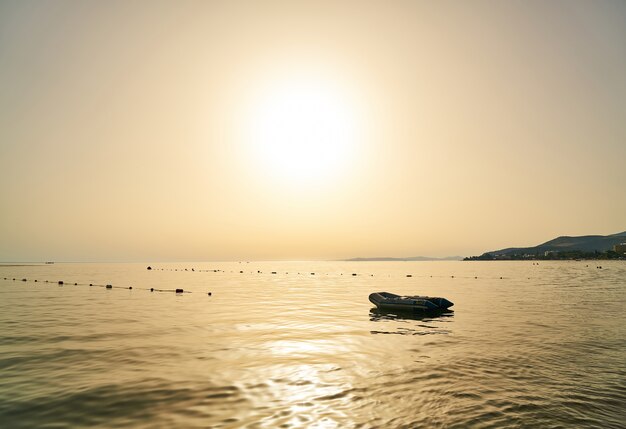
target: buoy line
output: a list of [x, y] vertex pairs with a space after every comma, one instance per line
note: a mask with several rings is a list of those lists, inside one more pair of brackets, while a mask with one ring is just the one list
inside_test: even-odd
[[[377, 275], [370, 273], [327, 273], [323, 274], [314, 272], [307, 273], [301, 272], [291, 272], [268, 271], [264, 272], [260, 270], [252, 271], [235, 270], [207, 269], [204, 270], [192, 268], [154, 268], [150, 266], [146, 268], [152, 271], [160, 271], [206, 273], [262, 274], [273, 275], [285, 274], [286, 275], [300, 275], [315, 276], [316, 274], [329, 276], [330, 275], [341, 276], [356, 277], [360, 276], [365, 277], [385, 277], [384, 274]], [[412, 274], [403, 274], [401, 275], [394, 275], [393, 278], [439, 278], [489, 280], [531, 280], [533, 277], [522, 277], [490, 276], [479, 276], [437, 275], [432, 275], [424, 274], [420, 275]], [[387, 279], [392, 275], [386, 275]]]
[[[108, 284], [83, 283], [75, 282], [66, 282], [62, 280], [55, 281], [34, 279], [33, 281], [26, 278], [21, 278], [20, 281], [25, 282], [41, 283], [56, 284], [59, 286], [78, 286], [99, 287], [107, 289], [115, 289], [138, 290], [167, 293], [183, 294], [194, 293], [191, 291], [186, 291], [182, 288], [166, 289], [160, 289], [152, 287], [148, 288], [143, 287], [123, 286]], [[4, 280], [11, 281], [15, 281], [18, 279], [14, 277], [3, 277]], [[212, 292], [207, 292], [207, 296], [212, 296]]]

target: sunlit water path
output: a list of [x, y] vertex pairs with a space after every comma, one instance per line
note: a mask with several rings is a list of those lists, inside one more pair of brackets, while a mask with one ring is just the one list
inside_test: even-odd
[[[361, 262], [275, 262], [152, 264], [153, 270], [146, 270], [146, 264], [64, 264], [0, 267], [0, 422], [7, 427], [205, 427], [218, 428], [334, 427], [391, 428], [436, 427], [516, 428], [523, 427], [624, 428], [626, 419], [626, 262], [573, 262]], [[375, 291], [445, 296], [455, 303], [454, 312], [440, 317], [386, 314], [374, 311], [366, 296]], [[185, 293], [149, 292], [150, 288], [161, 290], [184, 289]]]

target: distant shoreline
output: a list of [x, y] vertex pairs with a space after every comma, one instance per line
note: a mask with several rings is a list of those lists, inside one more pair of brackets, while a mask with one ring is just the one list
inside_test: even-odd
[[480, 256], [473, 256], [464, 258], [463, 261], [581, 261], [622, 260], [626, 260], [626, 256], [617, 253], [612, 251], [608, 251], [590, 255], [586, 255], [581, 252], [556, 252], [545, 255], [520, 255], [516, 254], [510, 255], [496, 255], [488, 253]]
[[464, 257], [458, 256], [453, 256], [441, 258], [429, 257], [418, 256], [416, 257], [399, 258], [391, 257], [360, 257], [348, 259], [343, 259], [339, 261], [347, 262], [404, 262], [427, 261], [462, 261]]
[[54, 263], [50, 262], [0, 262], [0, 267], [29, 267], [39, 265], [51, 265]]

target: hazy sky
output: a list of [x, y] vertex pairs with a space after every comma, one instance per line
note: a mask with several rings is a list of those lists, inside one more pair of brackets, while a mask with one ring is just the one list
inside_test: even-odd
[[364, 256], [469, 255], [509, 246], [535, 245], [559, 235], [609, 234], [626, 230], [626, 1], [591, 1], [426, 1], [8, 1], [0, 0], [0, 260], [133, 260], [298, 259]]

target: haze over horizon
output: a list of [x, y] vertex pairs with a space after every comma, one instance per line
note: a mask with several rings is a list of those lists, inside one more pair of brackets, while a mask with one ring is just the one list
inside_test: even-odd
[[626, 215], [626, 3], [609, 1], [499, 2], [262, 1], [162, 2], [0, 1], [0, 261], [164, 261], [308, 259], [473, 255], [498, 248], [533, 246], [562, 235], [607, 235], [624, 231]]

